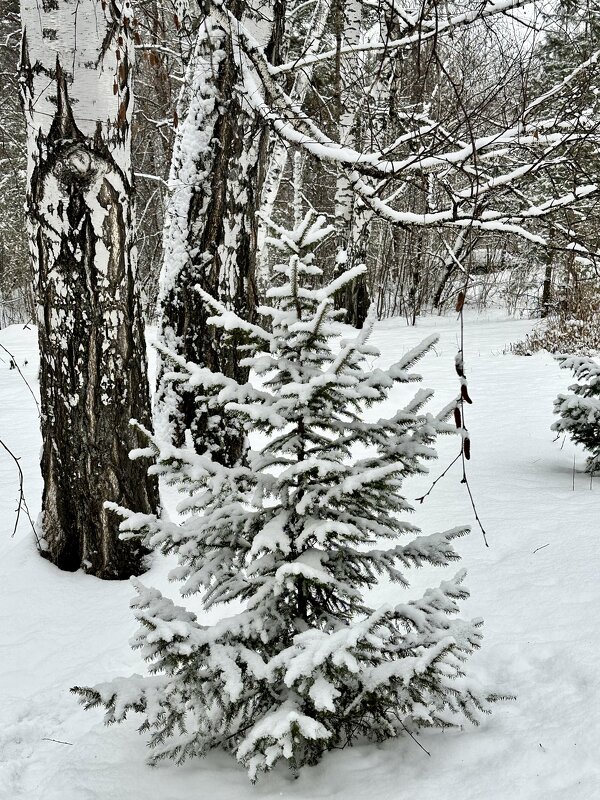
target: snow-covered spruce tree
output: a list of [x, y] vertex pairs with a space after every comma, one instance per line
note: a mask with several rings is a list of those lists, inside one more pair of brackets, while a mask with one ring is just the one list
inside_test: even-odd
[[[130, 676], [91, 688], [75, 688], [86, 707], [106, 706], [106, 723], [121, 722], [131, 709], [146, 716], [140, 730], [151, 732], [152, 762], [169, 756], [178, 762], [220, 746], [232, 751], [247, 768], [252, 780], [284, 758], [293, 769], [317, 762], [324, 752], [364, 736], [378, 741], [421, 726], [451, 726], [477, 719], [495, 698], [463, 680], [463, 661], [480, 644], [479, 620], [455, 619], [459, 600], [467, 596], [462, 572], [415, 600], [371, 609], [364, 595], [382, 575], [406, 588], [405, 569], [426, 563], [443, 566], [458, 558], [451, 541], [469, 531], [464, 526], [426, 536], [400, 517], [411, 508], [400, 492], [404, 477], [424, 471], [423, 461], [436, 457], [431, 446], [438, 432], [451, 429], [443, 420], [454, 404], [437, 416], [421, 412], [433, 392], [423, 389], [391, 418], [366, 422], [364, 408], [385, 398], [394, 384], [420, 380], [410, 369], [434, 344], [433, 336], [387, 369], [372, 369], [367, 362], [379, 352], [367, 343], [373, 320], [353, 341], [343, 341], [337, 353], [330, 342], [341, 333], [333, 306], [333, 292], [357, 275], [358, 267], [323, 288], [312, 288], [320, 272], [312, 263], [311, 249], [330, 232], [321, 218], [305, 218], [294, 231], [278, 230], [277, 245], [289, 258], [276, 268], [283, 281], [268, 293], [273, 306], [259, 309], [270, 325], [263, 329], [248, 324], [203, 293], [215, 312], [210, 323], [222, 329], [238, 328], [255, 343], [246, 364], [265, 380], [259, 389], [188, 363], [188, 385], [204, 396], [218, 394], [220, 403], [267, 437], [262, 448], [248, 452], [248, 466], [225, 467], [189, 446], [177, 449], [148, 434], [160, 473], [187, 494], [178, 509], [186, 518], [180, 523], [123, 510], [122, 535], [140, 537], [146, 545], [180, 557], [171, 579], [183, 582], [182, 596], [201, 592], [205, 609], [234, 601], [241, 609], [212, 626], [201, 625], [194, 614], [136, 581], [135, 615], [142, 624], [133, 641], [151, 665], [152, 677]], [[181, 381], [182, 363], [170, 377]], [[402, 535], [416, 535], [411, 541], [401, 544]]]
[[127, 456], [142, 441], [128, 423], [131, 418], [149, 421], [150, 409], [143, 325], [136, 282], [130, 136], [135, 20], [130, 0], [90, 0], [75, 4], [67, 0], [21, 0], [22, 54], [20, 75], [21, 97], [27, 125], [27, 220], [38, 310], [43, 478], [42, 521], [47, 557], [60, 568], [73, 571], [81, 568], [101, 578], [123, 578], [142, 572], [144, 551], [138, 542], [120, 542], [115, 534], [117, 518], [103, 506], [107, 497], [149, 513], [158, 506], [157, 481]]
[[571, 369], [578, 382], [569, 386], [569, 394], [559, 394], [554, 403], [554, 412], [559, 415], [559, 420], [552, 425], [552, 430], [569, 434], [573, 440], [588, 450], [590, 454], [587, 461], [587, 471], [594, 472], [600, 468], [600, 364], [593, 359], [584, 357], [556, 356], [562, 368]]

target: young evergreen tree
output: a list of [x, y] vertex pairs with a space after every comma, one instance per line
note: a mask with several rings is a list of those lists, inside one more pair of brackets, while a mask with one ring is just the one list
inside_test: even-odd
[[561, 418], [551, 426], [554, 431], [568, 433], [575, 442], [581, 445], [590, 452], [587, 462], [587, 470], [594, 473], [600, 466], [600, 364], [591, 358], [558, 356], [560, 367], [572, 370], [578, 382], [569, 387], [570, 394], [559, 394], [554, 403], [554, 411]]
[[[180, 449], [147, 434], [158, 471], [187, 495], [178, 508], [185, 519], [180, 523], [121, 509], [123, 536], [141, 538], [145, 545], [178, 555], [179, 564], [170, 577], [183, 583], [182, 596], [201, 593], [205, 609], [235, 601], [242, 609], [212, 626], [201, 625], [194, 614], [137, 581], [133, 606], [141, 626], [133, 641], [150, 663], [151, 677], [130, 676], [91, 688], [74, 687], [86, 707], [105, 705], [107, 723], [121, 722], [131, 709], [146, 716], [140, 730], [151, 732], [152, 762], [169, 756], [179, 762], [218, 746], [231, 750], [246, 767], [252, 780], [284, 758], [293, 769], [316, 763], [325, 751], [365, 736], [378, 741], [421, 726], [449, 727], [477, 719], [496, 698], [464, 680], [464, 660], [479, 645], [481, 621], [457, 619], [458, 601], [466, 597], [462, 572], [415, 600], [372, 609], [363, 595], [383, 576], [406, 588], [405, 569], [427, 563], [444, 567], [458, 558], [451, 541], [469, 532], [465, 526], [425, 536], [400, 516], [412, 508], [400, 492], [403, 478], [424, 471], [423, 461], [436, 457], [431, 445], [438, 433], [452, 430], [444, 421], [455, 403], [436, 416], [421, 411], [433, 392], [423, 389], [389, 419], [365, 421], [365, 408], [384, 399], [394, 384], [420, 380], [410, 369], [435, 344], [432, 336], [387, 369], [372, 369], [366, 362], [379, 354], [368, 342], [372, 322], [336, 352], [331, 340], [339, 336], [338, 313], [333, 310], [333, 293], [360, 273], [357, 266], [324, 288], [317, 288], [320, 271], [313, 263], [312, 251], [332, 230], [309, 214], [293, 231], [278, 229], [274, 244], [287, 258], [275, 268], [282, 280], [267, 293], [273, 305], [259, 309], [267, 323], [264, 329], [244, 321], [200, 290], [214, 312], [209, 324], [247, 336], [247, 363], [264, 381], [258, 388], [179, 360], [169, 378], [180, 381], [186, 367], [188, 388], [195, 387], [201, 398], [267, 435], [261, 448], [247, 453], [247, 465], [228, 467], [195, 450], [191, 439]], [[412, 535], [412, 541], [400, 543], [402, 535]]]

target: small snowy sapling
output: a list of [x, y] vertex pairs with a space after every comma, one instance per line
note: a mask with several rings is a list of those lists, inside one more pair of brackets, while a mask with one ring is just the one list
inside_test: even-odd
[[583, 446], [590, 454], [587, 460], [587, 471], [596, 472], [600, 465], [600, 364], [592, 358], [560, 355], [556, 357], [562, 368], [571, 369], [579, 382], [569, 386], [569, 394], [559, 394], [554, 403], [554, 411], [560, 419], [552, 425], [552, 430], [559, 432], [567, 432], [575, 442]]
[[[370, 608], [364, 595], [382, 576], [406, 588], [405, 569], [427, 563], [444, 567], [458, 558], [451, 541], [469, 531], [464, 526], [426, 536], [402, 517], [412, 508], [400, 492], [404, 478], [425, 471], [423, 462], [436, 456], [432, 445], [437, 434], [452, 429], [444, 420], [453, 411], [454, 403], [437, 416], [422, 411], [432, 393], [423, 389], [389, 419], [365, 420], [365, 408], [385, 399], [394, 384], [420, 380], [410, 369], [435, 344], [432, 336], [387, 369], [373, 368], [369, 363], [379, 352], [368, 343], [372, 318], [354, 340], [339, 342], [342, 329], [332, 303], [335, 292], [363, 270], [356, 267], [323, 288], [311, 252], [330, 232], [323, 219], [309, 215], [292, 231], [272, 226], [278, 236], [271, 242], [285, 258], [275, 269], [281, 280], [267, 294], [272, 305], [259, 309], [267, 323], [264, 328], [246, 323], [205, 294], [215, 313], [210, 323], [223, 330], [242, 329], [249, 344], [247, 362], [261, 383], [244, 385], [191, 364], [185, 364], [188, 384], [204, 396], [216, 396], [224, 414], [244, 420], [248, 430], [262, 434], [241, 464], [226, 467], [189, 445], [179, 449], [148, 434], [158, 473], [187, 495], [178, 508], [181, 522], [123, 510], [122, 536], [142, 538], [144, 545], [178, 555], [179, 565], [169, 577], [182, 582], [181, 595], [201, 594], [205, 610], [222, 605], [222, 620], [212, 625], [200, 624], [196, 615], [136, 580], [135, 614], [141, 624], [133, 642], [150, 664], [151, 676], [122, 678], [91, 688], [75, 688], [86, 707], [106, 706], [106, 723], [121, 722], [131, 709], [145, 716], [140, 730], [150, 732], [151, 764], [166, 756], [179, 762], [218, 746], [232, 751], [253, 779], [283, 758], [294, 769], [317, 762], [324, 752], [364, 737], [378, 741], [425, 726], [449, 727], [476, 720], [497, 697], [482, 691], [462, 673], [466, 657], [479, 645], [481, 620], [457, 619], [458, 601], [466, 597], [462, 572], [411, 601]], [[182, 380], [181, 363], [172, 380]]]

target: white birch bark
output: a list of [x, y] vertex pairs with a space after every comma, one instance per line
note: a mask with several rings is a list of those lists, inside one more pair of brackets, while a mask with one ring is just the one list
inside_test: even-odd
[[[258, 251], [257, 282], [261, 285], [268, 283], [268, 253], [266, 243], [268, 228], [264, 220], [272, 219], [281, 183], [288, 159], [289, 145], [281, 138], [275, 136], [270, 153], [261, 200], [261, 215], [259, 219], [257, 247]], [[330, 0], [317, 0], [303, 47], [301, 52], [309, 54], [318, 52], [331, 9]], [[314, 70], [311, 65], [296, 73], [290, 95], [294, 103], [302, 106], [310, 86]]]
[[[338, 131], [339, 143], [341, 147], [355, 147], [356, 143], [354, 134], [356, 105], [352, 101], [352, 87], [357, 82], [361, 67], [359, 57], [354, 53], [345, 53], [340, 60], [340, 87]], [[343, 251], [349, 247], [352, 215], [353, 193], [346, 171], [338, 170], [335, 197], [335, 214], [341, 252], [337, 255], [341, 263], [346, 263], [347, 255]], [[355, 48], [360, 42], [362, 23], [362, 0], [343, 0], [343, 25], [342, 45]]]
[[[56, 112], [57, 87], [54, 73], [58, 61], [65, 75], [78, 129], [83, 136], [93, 139], [99, 125], [111, 148], [111, 156], [119, 167], [127, 172], [130, 168], [130, 147], [127, 133], [132, 111], [129, 80], [122, 81], [132, 64], [134, 49], [130, 44], [128, 30], [133, 24], [134, 15], [130, 0], [79, 0], [75, 4], [66, 0], [21, 0], [21, 16], [26, 50], [31, 69], [30, 104], [25, 109], [29, 125], [44, 137], [48, 137]], [[31, 171], [35, 157], [35, 138], [31, 132], [28, 138]]]
[[140, 571], [143, 552], [136, 544], [121, 542], [116, 535], [117, 520], [103, 505], [107, 498], [140, 511], [150, 511], [157, 503], [156, 485], [141, 462], [131, 462], [128, 453], [141, 442], [128, 424], [131, 417], [149, 423], [149, 402], [143, 329], [136, 287], [130, 147], [130, 125], [132, 110], [133, 11], [130, 0], [78, 0], [21, 0], [23, 40], [20, 78], [22, 102], [27, 125], [28, 167], [27, 215], [38, 302], [43, 445], [41, 462], [44, 485], [42, 504], [43, 535], [48, 557], [62, 569], [84, 569], [103, 578], [121, 578]]
[[[368, 223], [371, 215], [364, 209], [359, 215], [355, 208], [355, 196], [347, 171], [338, 166], [334, 203], [337, 237], [336, 272], [340, 274], [346, 270], [365, 262], [368, 236]], [[361, 56], [354, 52], [346, 52], [341, 55], [339, 63], [338, 132], [339, 145], [343, 148], [356, 148], [360, 143], [356, 141], [357, 113], [356, 87], [360, 82], [360, 77], [363, 66]], [[346, 308], [346, 321], [361, 329], [366, 317], [369, 301], [365, 275], [346, 285], [336, 300], [337, 306]], [[363, 12], [362, 0], [339, 0], [343, 17], [341, 44], [343, 48], [355, 48], [361, 43]]]

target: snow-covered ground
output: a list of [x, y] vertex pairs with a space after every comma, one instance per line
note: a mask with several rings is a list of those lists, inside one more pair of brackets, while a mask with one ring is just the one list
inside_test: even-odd
[[[407, 736], [381, 745], [362, 745], [327, 755], [318, 767], [304, 769], [297, 780], [282, 767], [251, 786], [244, 771], [229, 755], [216, 752], [204, 761], [147, 768], [144, 738], [137, 735], [135, 720], [111, 729], [103, 727], [101, 710], [84, 712], [68, 690], [73, 684], [87, 685], [145, 669], [138, 656], [127, 642], [136, 627], [127, 604], [133, 592], [128, 583], [107, 583], [85, 575], [61, 573], [39, 557], [25, 516], [12, 538], [18, 483], [13, 461], [0, 452], [0, 799], [5, 800], [227, 800], [337, 798], [348, 800], [459, 800], [593, 800], [600, 797], [600, 512], [600, 477], [593, 486], [581, 471], [585, 457], [569, 441], [552, 443], [552, 400], [570, 381], [546, 353], [524, 359], [507, 354], [506, 347], [531, 329], [527, 321], [468, 318], [465, 333], [466, 370], [473, 402], [466, 421], [472, 438], [471, 487], [491, 545], [487, 549], [475, 525], [471, 536], [458, 542], [471, 594], [464, 614], [486, 618], [484, 646], [471, 662], [472, 673], [493, 689], [502, 688], [518, 695], [516, 702], [499, 704], [482, 726], [455, 733], [427, 732], [419, 736], [430, 757]], [[0, 351], [0, 437], [21, 460], [32, 517], [39, 512], [41, 484], [37, 462], [40, 444], [35, 404], [17, 370], [10, 370], [7, 355]], [[437, 389], [436, 410], [458, 392], [453, 363], [459, 326], [453, 318], [428, 318], [414, 330], [393, 319], [379, 324], [373, 338], [387, 364], [434, 330], [443, 337], [436, 349], [418, 368], [425, 385]], [[426, 533], [472, 521], [473, 515], [457, 464], [413, 515]], [[35, 331], [13, 326], [0, 332], [0, 342], [13, 352], [26, 378], [34, 387], [37, 368]], [[456, 453], [457, 440], [447, 437], [439, 443], [440, 458], [427, 478], [405, 484], [408, 498], [419, 497]], [[143, 581], [177, 597], [176, 588], [166, 583], [167, 561], [158, 557]], [[429, 567], [413, 573], [413, 594], [445, 577]], [[397, 601], [398, 588], [380, 585], [371, 602]], [[382, 410], [402, 402], [401, 386]]]

